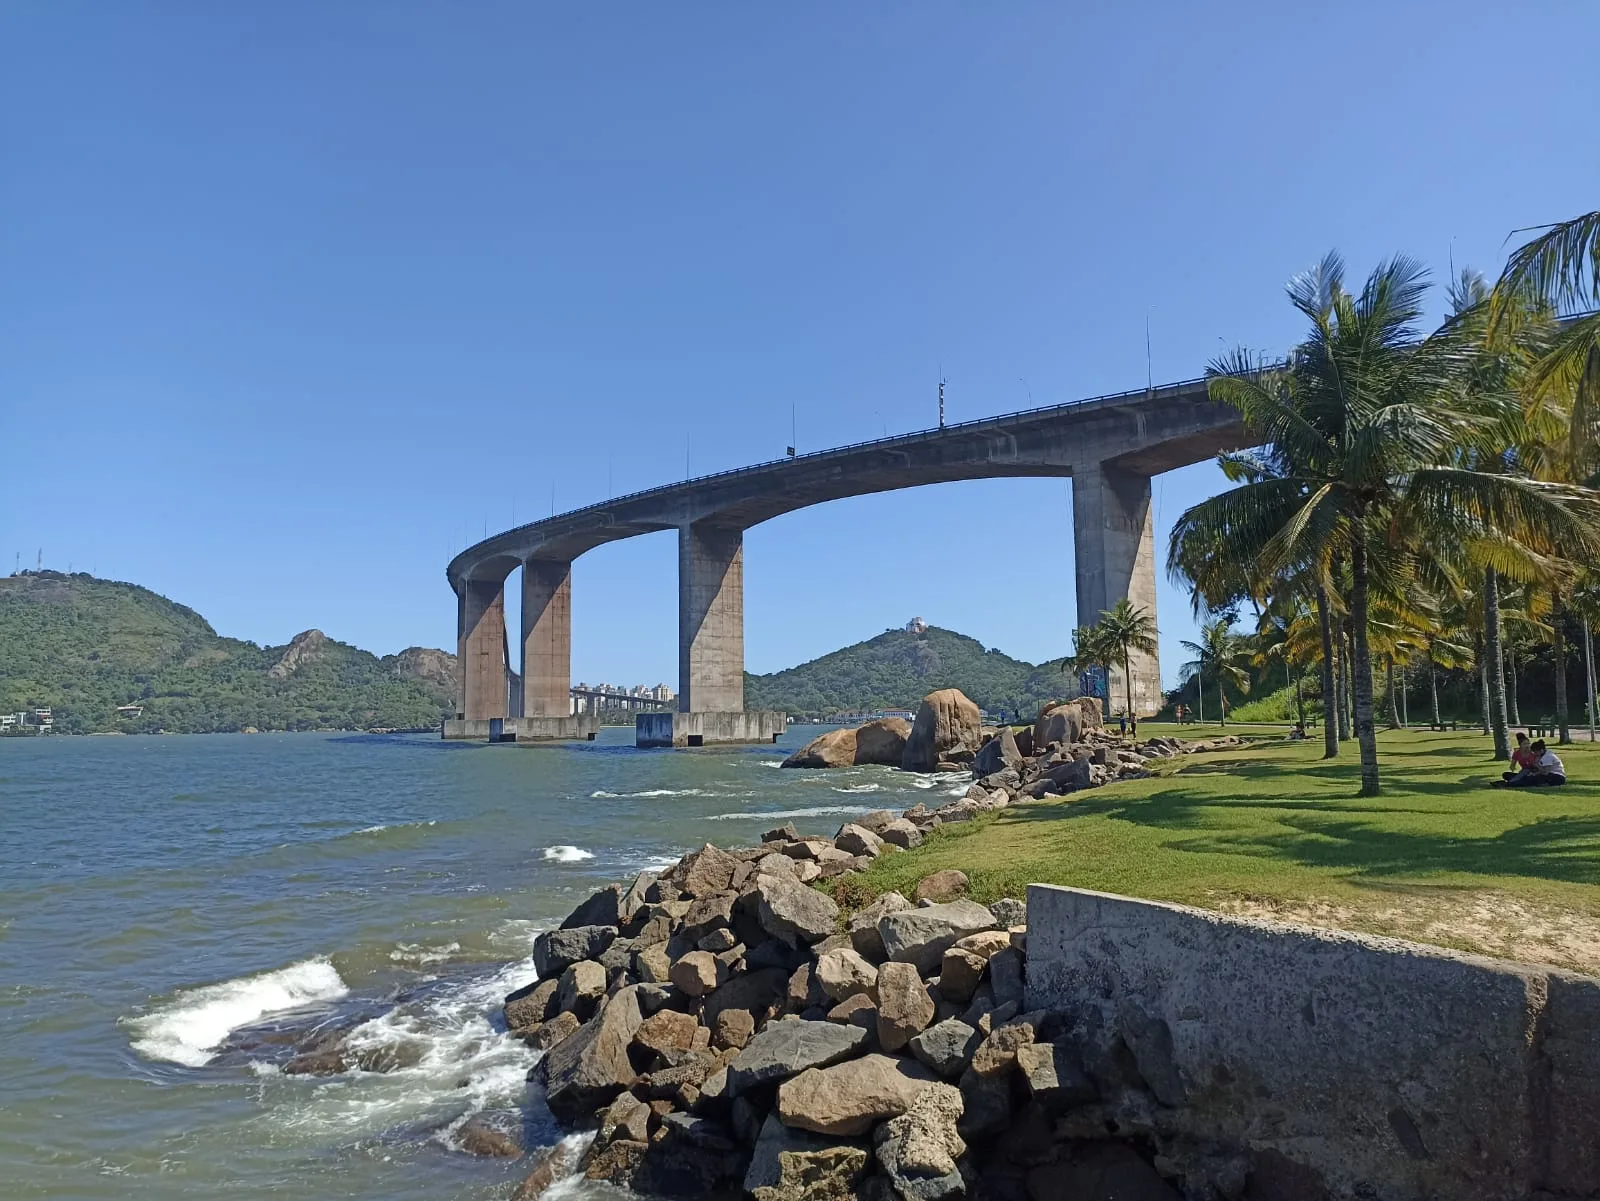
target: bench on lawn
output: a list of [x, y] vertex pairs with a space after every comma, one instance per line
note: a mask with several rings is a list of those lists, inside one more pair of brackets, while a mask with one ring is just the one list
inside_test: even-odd
[[1458, 722], [1455, 720], [1445, 720], [1437, 722], [1428, 722], [1430, 730], [1443, 732], [1447, 730], [1453, 732], [1458, 729]]

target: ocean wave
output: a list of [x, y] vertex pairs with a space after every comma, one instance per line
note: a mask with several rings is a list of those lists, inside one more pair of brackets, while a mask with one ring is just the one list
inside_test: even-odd
[[870, 793], [880, 791], [882, 786], [876, 783], [865, 783], [857, 785], [853, 785], [842, 788], [834, 788], [831, 790], [837, 793], [853, 794]]
[[742, 811], [711, 815], [707, 820], [733, 820], [740, 819], [761, 820], [786, 819], [869, 813], [871, 809], [865, 806], [831, 805], [780, 811]]
[[494, 1018], [506, 994], [537, 978], [531, 961], [525, 958], [488, 973], [440, 983], [351, 1030], [343, 1044], [347, 1056], [356, 1066], [333, 1081], [285, 1077], [290, 1089], [272, 1116], [274, 1124], [316, 1141], [375, 1133], [410, 1123], [447, 1123], [452, 1130], [475, 1113], [514, 1106], [527, 1087], [525, 1077], [540, 1055], [504, 1030]]
[[400, 943], [389, 952], [389, 958], [396, 962], [421, 966], [446, 961], [462, 950], [459, 942], [451, 942], [442, 945], [434, 946]]
[[765, 768], [781, 768], [783, 761], [781, 760], [771, 760], [769, 761], [761, 761], [761, 766]]
[[393, 830], [433, 827], [437, 824], [435, 820], [420, 820], [418, 821], [389, 824], [379, 824], [359, 829], [350, 833], [354, 835], [378, 834]]
[[651, 798], [675, 796], [699, 796], [716, 795], [699, 788], [675, 789], [661, 788], [635, 792], [621, 793], [600, 789], [590, 793], [591, 798]]
[[595, 857], [593, 852], [571, 845], [558, 845], [543, 848], [543, 859], [550, 862], [571, 863], [589, 860]]
[[273, 1014], [343, 997], [350, 991], [329, 960], [319, 957], [276, 970], [181, 991], [168, 1002], [146, 1015], [125, 1022], [135, 1034], [130, 1045], [144, 1056], [198, 1068], [208, 1062], [231, 1032]]

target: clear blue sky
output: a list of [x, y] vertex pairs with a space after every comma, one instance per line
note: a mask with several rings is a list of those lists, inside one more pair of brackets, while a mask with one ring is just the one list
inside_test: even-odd
[[[1586, 3], [990, 5], [80, 3], [44, 0], [0, 9], [0, 541], [5, 556], [140, 582], [199, 609], [225, 634], [276, 643], [309, 626], [383, 653], [415, 643], [453, 647], [455, 605], [442, 571], [450, 555], [488, 530], [660, 482], [781, 455], [794, 406], [803, 451], [931, 425], [942, 364], [952, 421], [1144, 385], [1147, 315], [1156, 381], [1195, 376], [1225, 343], [1280, 350], [1299, 333], [1281, 285], [1333, 246], [1361, 273], [1393, 251], [1496, 270], [1510, 230], [1600, 206], [1592, 63], [1547, 52], [1600, 42], [1600, 10]], [[951, 484], [825, 505], [753, 528], [746, 536], [748, 666], [783, 667], [920, 616], [1034, 661], [1062, 653], [1076, 619], [1066, 481]], [[676, 539], [664, 534], [601, 548], [574, 569], [574, 678], [675, 683]], [[1209, 463], [1158, 480], [1159, 554], [1174, 517], [1221, 482]], [[1169, 681], [1192, 625], [1186, 597], [1162, 581], [1160, 619]]]

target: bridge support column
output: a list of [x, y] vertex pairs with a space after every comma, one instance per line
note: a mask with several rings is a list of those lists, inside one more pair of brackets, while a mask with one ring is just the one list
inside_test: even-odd
[[[1156, 609], [1153, 524], [1150, 477], [1104, 462], [1073, 471], [1074, 534], [1078, 625], [1089, 625], [1124, 597], [1155, 619]], [[1134, 709], [1140, 716], [1156, 713], [1162, 702], [1159, 655], [1136, 653], [1131, 658]], [[1120, 666], [1110, 673], [1108, 715], [1125, 706], [1125, 687]]]
[[679, 584], [680, 659], [679, 708], [681, 712], [734, 712], [744, 710], [743, 681], [744, 661], [743, 616], [742, 531], [695, 525], [680, 527]]
[[504, 596], [504, 581], [469, 580], [465, 580], [458, 594], [458, 662], [461, 675], [461, 696], [459, 712], [467, 721], [508, 717], [508, 690]]
[[528, 717], [567, 717], [572, 714], [570, 671], [571, 635], [571, 563], [563, 561], [531, 560], [524, 562], [522, 588], [522, 714]]

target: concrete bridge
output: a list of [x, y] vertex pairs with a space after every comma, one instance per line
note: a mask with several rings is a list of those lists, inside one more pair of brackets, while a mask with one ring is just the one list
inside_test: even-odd
[[[1072, 477], [1077, 607], [1083, 623], [1124, 597], [1155, 613], [1155, 574], [1150, 477], [1248, 444], [1236, 411], [1209, 401], [1204, 379], [1191, 381], [1004, 415], [788, 458], [634, 493], [499, 533], [459, 553], [446, 572], [458, 601], [458, 645], [462, 684], [458, 721], [446, 724], [446, 737], [479, 737], [490, 719], [521, 718], [525, 737], [575, 737], [583, 733], [569, 729], [571, 564], [580, 554], [610, 541], [673, 530], [679, 537], [679, 733], [704, 725], [707, 739], [739, 736], [743, 726], [727, 716], [744, 713], [743, 531], [773, 517], [826, 501], [942, 482], [997, 477]], [[504, 611], [505, 582], [518, 567], [523, 571], [520, 694], [513, 697]], [[1148, 714], [1161, 704], [1159, 661], [1149, 654], [1133, 660], [1135, 706]], [[751, 716], [749, 740], [766, 740], [767, 729]], [[1112, 680], [1113, 698], [1122, 696], [1119, 671]], [[718, 715], [709, 722], [686, 715]]]

